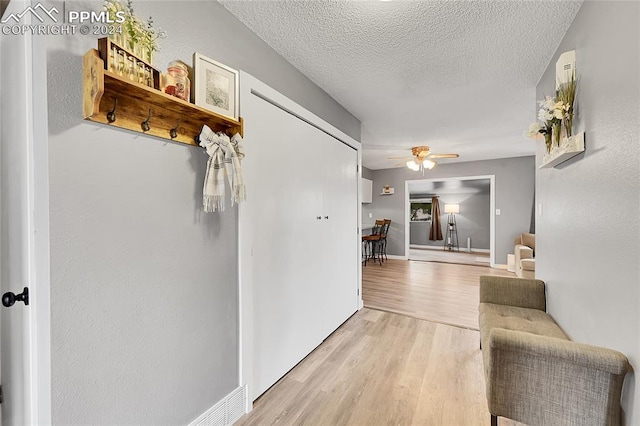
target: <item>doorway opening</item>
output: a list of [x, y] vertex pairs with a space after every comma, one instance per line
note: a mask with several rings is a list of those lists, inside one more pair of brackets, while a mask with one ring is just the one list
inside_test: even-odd
[[[421, 260], [471, 264], [495, 267], [495, 182], [495, 175], [473, 176], [411, 180], [405, 181], [405, 257], [410, 260]], [[433, 220], [431, 208], [434, 196], [438, 199], [440, 213], [439, 217], [443, 240], [429, 240], [429, 231]], [[452, 227], [451, 222], [456, 223]]]

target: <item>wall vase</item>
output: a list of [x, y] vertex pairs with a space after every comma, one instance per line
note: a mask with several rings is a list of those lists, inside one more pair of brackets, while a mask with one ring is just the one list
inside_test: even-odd
[[546, 148], [546, 152], [548, 153], [551, 151], [552, 147], [552, 134], [547, 131], [547, 133], [544, 133], [545, 144]]
[[568, 138], [566, 137], [561, 139], [559, 144], [551, 143], [551, 151], [545, 151], [542, 162], [539, 168], [551, 168], [571, 158], [585, 150], [584, 139], [584, 132], [581, 132]]
[[553, 142], [555, 143], [554, 146], [559, 147], [561, 143], [561, 131], [562, 127], [560, 122], [557, 122], [552, 125]]

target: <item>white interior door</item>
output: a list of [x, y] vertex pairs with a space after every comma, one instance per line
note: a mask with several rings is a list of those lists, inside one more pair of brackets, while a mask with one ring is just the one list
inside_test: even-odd
[[[0, 50], [0, 95], [1, 99], [0, 132], [0, 294], [8, 292], [21, 293], [23, 287], [27, 287], [29, 281], [28, 246], [28, 146], [26, 138], [28, 126], [27, 93], [25, 89], [28, 85], [26, 67], [19, 59], [24, 56], [27, 49], [26, 40], [20, 37], [2, 36]], [[24, 378], [28, 373], [25, 354], [28, 349], [28, 307], [20, 302], [11, 307], [0, 307], [1, 336], [0, 371], [3, 394], [2, 411], [2, 423], [6, 425], [27, 424], [29, 405], [29, 381]]]
[[[48, 167], [46, 96], [46, 38], [27, 35], [0, 35], [0, 292], [5, 303], [12, 301], [7, 293], [22, 294], [25, 287], [29, 288], [29, 306], [19, 300], [9, 307], [0, 306], [0, 372], [3, 400], [0, 406], [2, 423], [6, 425], [51, 424], [50, 395], [49, 292]], [[11, 1], [5, 13], [20, 13], [31, 3], [23, 1]], [[27, 24], [30, 18], [27, 13], [23, 23]]]

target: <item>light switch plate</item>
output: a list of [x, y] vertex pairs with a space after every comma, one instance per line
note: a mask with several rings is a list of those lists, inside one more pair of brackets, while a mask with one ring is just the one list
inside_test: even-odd
[[500, 216], [501, 214], [501, 209], [496, 209], [496, 216]]
[[370, 214], [369, 212], [369, 216], [367, 217], [372, 218], [373, 217], [371, 212]]

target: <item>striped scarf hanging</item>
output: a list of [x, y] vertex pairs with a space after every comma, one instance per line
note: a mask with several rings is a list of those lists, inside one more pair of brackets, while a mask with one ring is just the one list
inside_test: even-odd
[[241, 161], [244, 156], [242, 144], [242, 137], [237, 133], [231, 138], [222, 132], [214, 133], [207, 125], [203, 125], [199, 143], [207, 152], [209, 156], [203, 190], [203, 204], [205, 212], [225, 211], [225, 192], [224, 175], [226, 174], [231, 190], [231, 198], [232, 206], [246, 199], [246, 191], [242, 176]]

